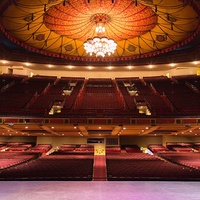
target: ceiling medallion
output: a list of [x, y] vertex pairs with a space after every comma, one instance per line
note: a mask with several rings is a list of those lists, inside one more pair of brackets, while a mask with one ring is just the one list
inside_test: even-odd
[[95, 34], [96, 36], [92, 38], [88, 38], [86, 42], [84, 42], [84, 48], [87, 54], [88, 52], [91, 57], [94, 53], [96, 57], [105, 57], [106, 55], [111, 56], [109, 55], [113, 54], [116, 49], [117, 45], [116, 42], [112, 39], [108, 39], [105, 35], [106, 28], [105, 27], [106, 23], [108, 23], [110, 19], [109, 16], [103, 13], [100, 13], [93, 15], [91, 19], [95, 23], [96, 27], [95, 30]]

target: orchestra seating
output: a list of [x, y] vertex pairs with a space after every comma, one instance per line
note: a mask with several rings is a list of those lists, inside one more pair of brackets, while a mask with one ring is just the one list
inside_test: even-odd
[[23, 151], [27, 151], [34, 145], [33, 143], [19, 142], [1, 142], [0, 145], [0, 151], [11, 151], [9, 152], [13, 151], [11, 152], [17, 151], [21, 152]]
[[173, 163], [175, 163], [179, 165], [185, 166], [190, 168], [200, 170], [200, 153], [198, 152], [162, 152], [158, 154], [160, 155], [159, 156]]
[[195, 144], [194, 142], [192, 146], [194, 150], [199, 151], [200, 151], [200, 142], [195, 142]]
[[106, 147], [106, 154], [112, 154], [115, 153], [113, 154], [117, 153], [121, 153], [121, 147], [119, 146], [109, 146], [111, 147]]
[[135, 153], [131, 154], [110, 154], [106, 156], [107, 178], [108, 181], [129, 181], [152, 180], [156, 181], [165, 180], [165, 181], [170, 180], [180, 181], [185, 180], [200, 180], [200, 171], [198, 170], [185, 167], [163, 160], [156, 156], [142, 153]]
[[136, 145], [122, 145], [121, 148], [123, 151], [124, 149], [126, 153], [137, 153], [142, 152], [138, 146]]
[[1, 171], [0, 176], [0, 180], [53, 180], [84, 181], [90, 181], [92, 180], [93, 170], [93, 161], [94, 159], [92, 155], [49, 155], [47, 156], [41, 157], [30, 162], [27, 162], [14, 167], [9, 168], [9, 170], [5, 169]]
[[[56, 151], [49, 154], [43, 154], [43, 152], [47, 152], [51, 145], [47, 144], [38, 144], [34, 147], [30, 147], [33, 149], [24, 151], [19, 149], [11, 151], [0, 151], [0, 180], [47, 180], [90, 181], [94, 179], [93, 175], [94, 167], [94, 146], [87, 144], [64, 144]], [[199, 162], [200, 156], [200, 152], [183, 152], [171, 151], [160, 144], [149, 144], [148, 146], [152, 151], [156, 152], [154, 155], [142, 152], [137, 145], [106, 146], [106, 154], [103, 158], [105, 159], [106, 175], [105, 180], [112, 181], [136, 181], [145, 180], [150, 181], [154, 180], [159, 181], [167, 180], [182, 181], [200, 181], [200, 166]], [[10, 146], [17, 146], [17, 143], [11, 143]], [[190, 145], [194, 147], [194, 144], [191, 143]], [[4, 145], [3, 142], [0, 144]], [[172, 145], [171, 142], [168, 144]]]
[[31, 148], [30, 149], [31, 152], [36, 152], [47, 153], [52, 147], [52, 145], [50, 144], [38, 144], [33, 147]]
[[170, 151], [169, 149], [161, 144], [149, 144], [148, 147], [149, 150], [153, 153], [163, 152]]
[[40, 153], [26, 152], [21, 152], [17, 151], [19, 152], [0, 152], [0, 173], [2, 172], [1, 170], [17, 166], [18, 165], [29, 162], [29, 161], [37, 158], [40, 157]]
[[173, 151], [182, 152], [193, 152], [193, 145], [192, 143], [180, 142], [167, 142], [166, 144], [167, 148]]
[[63, 144], [57, 149], [55, 150], [57, 151], [52, 152], [51, 155], [67, 155], [65, 154], [72, 155], [94, 155], [94, 147], [93, 145], [83, 144]]

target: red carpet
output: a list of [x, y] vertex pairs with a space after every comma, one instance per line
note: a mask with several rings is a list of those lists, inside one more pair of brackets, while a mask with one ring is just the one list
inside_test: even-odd
[[93, 180], [96, 181], [105, 181], [107, 180], [106, 175], [106, 166], [105, 155], [95, 155], [94, 158], [94, 169]]

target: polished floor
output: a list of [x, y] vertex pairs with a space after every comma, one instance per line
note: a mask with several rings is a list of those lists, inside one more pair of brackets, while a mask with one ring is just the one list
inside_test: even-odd
[[200, 200], [200, 182], [179, 182], [171, 181], [167, 182], [161, 181], [162, 182], [146, 181], [148, 182], [141, 181], [119, 182], [97, 181], [85, 182], [51, 181], [0, 181], [0, 200]]

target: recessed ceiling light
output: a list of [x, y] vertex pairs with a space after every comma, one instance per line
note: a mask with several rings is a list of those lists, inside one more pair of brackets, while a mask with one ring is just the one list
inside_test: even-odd
[[199, 65], [199, 61], [193, 61], [193, 64], [197, 65], [198, 63]]
[[92, 66], [88, 66], [88, 69], [91, 70], [94, 68]]
[[30, 66], [31, 64], [27, 62], [25, 64], [26, 66]]
[[130, 71], [133, 67], [134, 66], [128, 66], [128, 68]]
[[50, 64], [49, 63], [48, 68], [52, 68], [54, 66]]
[[74, 67], [71, 65], [69, 65], [68, 68], [71, 69]]
[[8, 63], [8, 61], [4, 60], [0, 61], [4, 64]]
[[170, 63], [170, 66], [173, 67], [177, 64], [174, 63]]
[[151, 65], [147, 66], [151, 69], [154, 67]]
[[111, 70], [114, 68], [111, 66], [109, 66], [108, 69]]

